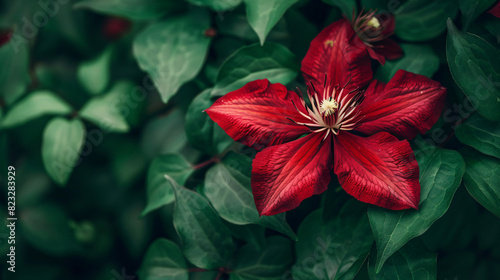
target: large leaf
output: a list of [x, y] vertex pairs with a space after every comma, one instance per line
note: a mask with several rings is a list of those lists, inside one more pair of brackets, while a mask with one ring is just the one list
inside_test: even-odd
[[174, 191], [176, 200], [173, 216], [173, 222], [176, 229], [183, 242], [183, 250], [184, 254], [189, 261], [198, 267], [208, 269], [213, 269], [225, 266], [234, 249], [234, 246], [230, 232], [206, 199], [199, 194], [178, 185], [169, 175], [165, 176], [170, 183]]
[[296, 239], [295, 235], [286, 222], [284, 214], [259, 217], [253, 198], [250, 181], [252, 165], [250, 158], [236, 153], [230, 153], [224, 158], [222, 162], [212, 167], [206, 174], [204, 193], [222, 218], [232, 223], [240, 225], [253, 223], [258, 224], [285, 234], [291, 238]]
[[430, 77], [438, 70], [440, 64], [439, 59], [430, 46], [426, 45], [406, 44], [400, 44], [404, 51], [404, 56], [397, 60], [386, 61], [385, 65], [379, 67], [375, 74], [375, 78], [385, 83], [389, 82], [389, 81], [399, 69], [405, 70], [409, 72]]
[[127, 103], [128, 99], [133, 91], [134, 85], [129, 82], [120, 82], [115, 84], [111, 90], [103, 96], [97, 96], [88, 101], [80, 111], [79, 115], [83, 118], [93, 123], [106, 132], [128, 132], [129, 126], [126, 120], [126, 115], [131, 111], [127, 106], [137, 106], [137, 104], [133, 104]]
[[213, 155], [220, 154], [234, 142], [231, 137], [227, 135], [221, 127], [212, 120], [204, 110], [210, 107], [213, 103], [210, 94], [212, 89], [207, 89], [201, 93], [193, 100], [188, 109], [186, 116], [186, 121], [185, 126], [186, 134], [191, 145], [207, 154]]
[[142, 216], [164, 205], [169, 204], [175, 200], [173, 190], [169, 182], [165, 180], [165, 175], [168, 175], [180, 185], [184, 185], [189, 176], [193, 173], [194, 170], [191, 164], [182, 156], [178, 154], [167, 154], [165, 155], [161, 155], [154, 159], [149, 168], [147, 175], [147, 193], [148, 203], [142, 214]]
[[183, 255], [179, 247], [172, 241], [164, 239], [157, 239], [149, 247], [143, 260], [140, 268], [138, 274], [141, 280], [161, 280], [165, 279], [178, 280], [188, 280], [188, 268]]
[[466, 95], [473, 105], [482, 116], [490, 120], [496, 121], [500, 120], [500, 88], [498, 84], [500, 80], [500, 50], [485, 41], [477, 36], [459, 31], [454, 25], [452, 21], [448, 19], [447, 54], [447, 58], [453, 79]]
[[464, 157], [467, 165], [464, 177], [464, 183], [469, 193], [482, 205], [491, 212], [500, 218], [500, 159], [482, 155], [474, 151], [464, 152]]
[[207, 6], [211, 8], [216, 11], [223, 11], [232, 9], [236, 8], [239, 4], [241, 4], [242, 0], [186, 0], [189, 2], [195, 5], [203, 6]]
[[263, 46], [256, 44], [241, 48], [224, 62], [218, 74], [217, 81], [212, 92], [212, 96], [221, 96], [227, 93], [238, 89], [242, 87], [247, 83], [259, 79], [267, 79], [272, 83], [278, 83], [287, 84], [293, 80], [297, 75], [299, 70], [299, 64], [295, 57], [288, 49], [281, 45], [273, 43], [268, 43]]
[[416, 152], [416, 157], [420, 170], [421, 197], [418, 210], [412, 209], [408, 210], [396, 211], [389, 210], [377, 207], [370, 207], [368, 211], [368, 215], [377, 246], [377, 254], [376, 271], [379, 272], [387, 259], [409, 241], [413, 238], [422, 234], [438, 219], [446, 212], [451, 202], [453, 196], [460, 183], [465, 170], [465, 164], [463, 159], [459, 153], [455, 151], [429, 147]]
[[361, 267], [367, 256], [373, 243], [373, 237], [370, 231], [370, 226], [366, 214], [366, 209], [363, 204], [356, 201], [350, 200], [341, 210], [336, 217], [331, 220], [324, 222], [321, 210], [313, 211], [301, 224], [298, 231], [299, 240], [296, 244], [297, 259], [295, 264], [292, 269], [293, 278], [297, 280], [314, 279], [353, 279]]
[[369, 276], [371, 280], [399, 279], [412, 280], [435, 280], [437, 276], [437, 254], [430, 252], [420, 240], [417, 239], [410, 242], [391, 256], [378, 274], [376, 273], [375, 266], [375, 255], [374, 253], [370, 259], [369, 266]]
[[251, 244], [247, 244], [240, 249], [236, 255], [230, 275], [230, 280], [253, 280], [257, 279], [276, 280], [281, 280], [283, 275], [292, 263], [292, 256], [291, 243], [290, 239], [278, 236], [273, 236], [266, 239], [266, 245], [263, 249], [256, 247]]
[[250, 24], [257, 34], [260, 40], [261, 45], [263, 45], [267, 36], [270, 31], [274, 26], [280, 19], [286, 11], [289, 8], [299, 0], [245, 0], [247, 16], [248, 20]]
[[1, 125], [3, 128], [17, 126], [29, 121], [45, 115], [64, 115], [72, 112], [72, 108], [57, 96], [51, 92], [47, 91], [37, 91], [32, 93], [14, 106], [9, 111], [2, 120]]
[[402, 39], [409, 41], [424, 41], [436, 37], [446, 30], [446, 18], [454, 18], [458, 10], [455, 0], [432, 1], [430, 0], [422, 0], [418, 1], [407, 1], [398, 8], [395, 17], [396, 21], [395, 30], [395, 34]]
[[68, 120], [63, 118], [58, 117], [50, 121], [45, 128], [43, 136], [42, 149], [42, 157], [45, 168], [47, 172], [53, 180], [61, 186], [65, 185], [69, 177], [79, 158], [80, 154], [85, 138], [85, 127], [81, 120], [77, 119]]
[[459, 7], [462, 14], [463, 30], [467, 30], [469, 26], [480, 14], [484, 12], [498, 0], [459, 0]]
[[462, 124], [455, 130], [457, 138], [463, 143], [472, 147], [485, 154], [500, 158], [500, 123], [486, 120], [476, 114]]
[[28, 43], [21, 34], [14, 33], [9, 43], [0, 47], [0, 96], [4, 99], [6, 104], [10, 105], [22, 95], [26, 89], [30, 81], [29, 68], [29, 56]]
[[102, 93], [106, 88], [109, 82], [110, 74], [110, 65], [113, 52], [113, 47], [108, 47], [97, 57], [92, 60], [83, 62], [79, 66], [77, 70], [77, 76], [79, 81], [82, 85], [89, 93], [94, 95]]
[[210, 38], [204, 35], [204, 31], [210, 27], [210, 21], [209, 14], [203, 10], [194, 10], [189, 13], [181, 16], [170, 18], [164, 21], [150, 26], [140, 33], [135, 39], [133, 45], [134, 54], [140, 67], [150, 75], [161, 95], [163, 102], [167, 103], [169, 100], [185, 82], [192, 80], [198, 73], [202, 67], [205, 59], [210, 42]]
[[83, 0], [74, 5], [75, 8], [88, 8], [101, 13], [125, 17], [127, 18], [140, 20], [157, 18], [169, 12], [177, 10], [182, 5], [182, 1], [172, 0]]

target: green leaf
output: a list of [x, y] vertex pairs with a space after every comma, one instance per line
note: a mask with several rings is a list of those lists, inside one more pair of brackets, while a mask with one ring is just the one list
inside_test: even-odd
[[131, 82], [119, 82], [114, 85], [109, 92], [102, 96], [97, 96], [88, 101], [79, 112], [79, 115], [83, 118], [93, 123], [98, 126], [103, 130], [109, 132], [109, 131], [118, 132], [128, 132], [129, 126], [124, 115], [128, 113], [130, 109], [127, 110], [127, 106], [130, 106], [128, 98], [133, 91], [134, 86]]
[[356, 1], [354, 0], [324, 0], [322, 1], [326, 3], [337, 7], [342, 11], [342, 14], [346, 16], [349, 20], [353, 20], [352, 19], [353, 10], [356, 15], [357, 15], [357, 8]]
[[457, 138], [463, 143], [472, 147], [485, 154], [500, 158], [500, 123], [489, 121], [475, 114], [462, 124], [455, 130]]
[[287, 84], [293, 80], [297, 76], [299, 69], [299, 64], [294, 55], [288, 49], [281, 45], [273, 43], [268, 43], [263, 46], [255, 44], [240, 49], [227, 59], [221, 67], [217, 78], [217, 82], [212, 92], [212, 96], [221, 96], [227, 93], [238, 89], [242, 87], [247, 83], [259, 79], [267, 79], [272, 83], [278, 83]]
[[369, 274], [370, 280], [398, 279], [413, 280], [435, 280], [437, 277], [437, 254], [430, 252], [420, 240], [417, 239], [411, 242], [410, 242], [391, 256], [379, 273], [376, 273], [375, 264], [375, 254], [372, 254], [369, 263]]
[[378, 273], [387, 259], [409, 241], [413, 238], [423, 234], [430, 226], [446, 212], [451, 202], [452, 198], [460, 183], [465, 170], [465, 164], [463, 159], [459, 153], [455, 151], [430, 147], [416, 152], [416, 157], [420, 170], [420, 184], [421, 188], [419, 210], [414, 209], [398, 211], [389, 210], [377, 207], [370, 207], [368, 211], [368, 215], [377, 246], [377, 258], [376, 269]]
[[19, 219], [19, 232], [15, 231], [34, 247], [50, 255], [59, 256], [66, 256], [77, 253], [81, 249], [76, 239], [74, 232], [71, 228], [69, 218], [63, 208], [54, 203], [44, 203], [29, 207], [22, 209], [22, 219]]
[[230, 275], [230, 280], [253, 280], [257, 279], [276, 280], [280, 280], [292, 262], [291, 240], [280, 236], [273, 236], [266, 239], [266, 245], [263, 249], [256, 247], [251, 244], [247, 244], [240, 249], [236, 255]]
[[21, 34], [14, 33], [9, 43], [0, 47], [0, 65], [2, 66], [0, 69], [0, 94], [3, 99], [8, 106], [18, 99], [25, 91], [30, 82], [29, 67], [29, 56], [28, 43]]
[[212, 120], [204, 110], [210, 107], [213, 103], [210, 94], [212, 89], [207, 89], [201, 93], [193, 100], [188, 109], [186, 116], [185, 128], [187, 137], [191, 145], [207, 154], [213, 155], [220, 154], [234, 142], [231, 137], [227, 135], [221, 127]]
[[240, 4], [241, 4], [242, 0], [186, 0], [189, 2], [195, 5], [202, 6], [207, 6], [211, 8], [216, 11], [221, 11], [230, 10], [235, 8]]
[[251, 224], [258, 224], [280, 232], [288, 236], [293, 239], [297, 238], [286, 222], [285, 215], [281, 214], [270, 216], [265, 216], [259, 217], [254, 201], [251, 189], [251, 159], [240, 154], [233, 153], [229, 153], [222, 161], [208, 170], [206, 174], [204, 193], [221, 217], [229, 222], [239, 225]]
[[475, 35], [462, 32], [456, 29], [452, 21], [448, 19], [447, 54], [447, 58], [453, 79], [462, 90], [476, 109], [478, 113], [487, 119], [495, 121], [500, 120], [500, 88], [497, 83], [500, 81], [500, 50]]
[[173, 216], [173, 222], [176, 229], [183, 242], [183, 250], [184, 254], [189, 261], [198, 267], [208, 269], [213, 269], [225, 266], [231, 255], [234, 249], [234, 246], [230, 232], [206, 199], [199, 194], [178, 185], [173, 179], [167, 175], [165, 176], [170, 183], [174, 191], [176, 201]]
[[263, 45], [267, 36], [270, 31], [285, 13], [287, 9], [297, 2], [299, 0], [245, 0], [247, 16], [248, 20], [250, 24], [257, 34], [260, 40], [261, 45]]
[[495, 0], [459, 0], [459, 6], [462, 16], [463, 30], [467, 30], [470, 25], [479, 15], [487, 10], [491, 6], [497, 1]]
[[83, 86], [90, 94], [95, 95], [102, 93], [106, 88], [109, 82], [110, 70], [110, 65], [114, 48], [112, 47], [108, 47], [97, 57], [92, 60], [84, 62], [80, 64], [77, 70], [77, 76], [80, 82]]
[[160, 280], [164, 279], [179, 280], [188, 280], [188, 268], [183, 255], [178, 245], [171, 241], [166, 239], [157, 239], [152, 243], [148, 249], [138, 272], [138, 275], [141, 280]]
[[183, 5], [182, 1], [172, 0], [83, 0], [74, 5], [75, 8], [87, 8], [102, 13], [112, 15], [120, 16], [136, 20], [141, 20], [158, 18], [170, 12], [175, 11], [182, 7]]
[[469, 193], [482, 205], [491, 212], [500, 218], [500, 159], [482, 155], [474, 151], [463, 154], [466, 162], [466, 168], [464, 178], [464, 183]]
[[171, 97], [175, 94], [184, 83], [193, 79], [201, 69], [203, 65], [211, 39], [203, 35], [204, 31], [210, 27], [210, 21], [209, 14], [203, 10], [194, 10], [189, 13], [181, 16], [170, 18], [164, 21], [150, 26], [140, 33], [135, 39], [133, 45], [134, 54], [140, 67], [150, 75], [159, 91], [164, 103], [167, 103]]
[[433, 1], [429, 0], [423, 0], [421, 1], [407, 1], [399, 7], [395, 16], [396, 23], [395, 28], [395, 34], [403, 40], [412, 41], [425, 41], [436, 37], [446, 30], [446, 18], [454, 18], [457, 13], [458, 8], [454, 0]]
[[385, 83], [389, 82], [389, 81], [399, 69], [405, 70], [412, 73], [419, 74], [430, 77], [438, 70], [440, 62], [439, 63], [439, 58], [434, 52], [431, 47], [427, 45], [405, 44], [401, 44], [401, 46], [404, 51], [404, 56], [398, 60], [386, 61], [385, 65], [379, 67], [375, 74], [375, 79], [379, 80]]
[[296, 244], [297, 259], [295, 264], [292, 269], [293, 278], [297, 280], [308, 279], [353, 279], [361, 267], [367, 256], [373, 243], [373, 237], [370, 231], [370, 226], [366, 214], [366, 209], [363, 204], [356, 201], [349, 200], [334, 219], [327, 221], [323, 220], [321, 208], [308, 215], [301, 224], [298, 231], [299, 240]]
[[192, 165], [182, 156], [178, 154], [169, 154], [165, 155], [161, 155], [154, 159], [148, 170], [147, 177], [147, 194], [148, 202], [146, 207], [142, 213], [143, 216], [152, 211], [164, 205], [169, 204], [175, 200], [174, 194], [169, 182], [165, 180], [165, 175], [168, 175], [180, 185], [184, 185], [188, 178], [194, 171]]
[[69, 177], [79, 158], [85, 138], [85, 127], [81, 120], [77, 119], [69, 120], [59, 117], [51, 120], [46, 126], [43, 134], [42, 151], [42, 157], [45, 168], [50, 177], [61, 186], [65, 185]]
[[69, 114], [73, 111], [71, 107], [57, 96], [49, 91], [37, 91], [32, 93], [14, 106], [7, 113], [1, 123], [2, 128], [12, 127], [20, 125], [37, 118], [46, 115], [64, 115]]

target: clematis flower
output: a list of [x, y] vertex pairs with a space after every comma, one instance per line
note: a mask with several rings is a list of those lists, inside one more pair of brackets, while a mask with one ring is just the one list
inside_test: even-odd
[[379, 61], [382, 65], [385, 64], [385, 59], [393, 60], [403, 56], [403, 51], [399, 45], [389, 38], [394, 32], [395, 28], [395, 22], [394, 18], [391, 14], [385, 13], [376, 14], [376, 11], [369, 11], [365, 14], [362, 10], [357, 17], [353, 13], [351, 25], [360, 41], [355, 41], [356, 45], [367, 50], [371, 58]]
[[493, 15], [498, 18], [500, 18], [500, 1], [499, 1], [487, 12]]
[[253, 160], [251, 183], [256, 207], [261, 215], [272, 215], [295, 208], [306, 198], [325, 191], [330, 181], [332, 169], [337, 176], [342, 187], [345, 191], [361, 201], [396, 210], [418, 207], [420, 197], [419, 168], [407, 139], [428, 131], [437, 120], [444, 105], [446, 90], [438, 83], [426, 77], [399, 70], [387, 85], [372, 79], [370, 59], [366, 51], [355, 46], [353, 42], [357, 37], [348, 22], [340, 20], [327, 27], [312, 41], [301, 68], [308, 87], [309, 105], [301, 94], [288, 90], [284, 85], [263, 80], [254, 81], [218, 99], [206, 112], [217, 123], [235, 140], [257, 149], [262, 149]]

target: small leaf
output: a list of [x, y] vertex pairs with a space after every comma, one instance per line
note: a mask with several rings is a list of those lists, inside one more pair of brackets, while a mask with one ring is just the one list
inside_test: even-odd
[[141, 280], [160, 280], [164, 279], [179, 280], [188, 280], [188, 268], [183, 255], [179, 247], [172, 241], [164, 239], [157, 239], [152, 243], [148, 249], [138, 272], [138, 275]]
[[253, 198], [250, 182], [251, 170], [251, 159], [245, 156], [234, 153], [229, 153], [222, 161], [208, 170], [206, 174], [204, 193], [221, 217], [229, 222], [239, 225], [243, 225], [252, 223], [261, 225], [280, 232], [288, 236], [293, 239], [297, 238], [286, 222], [284, 214], [280, 214], [272, 216], [265, 216], [259, 217]]
[[455, 130], [457, 138], [463, 143], [472, 147], [485, 154], [499, 158], [500, 158], [500, 123], [487, 120], [476, 114], [468, 119]]
[[193, 100], [188, 109], [186, 116], [186, 121], [185, 126], [186, 134], [191, 145], [207, 154], [212, 155], [220, 154], [234, 142], [231, 137], [227, 135], [221, 127], [212, 120], [204, 110], [210, 107], [213, 103], [210, 94], [212, 89], [207, 89], [201, 93]]
[[72, 112], [72, 108], [57, 96], [51, 92], [47, 91], [37, 91], [32, 93], [10, 109], [2, 121], [1, 126], [4, 128], [17, 126], [25, 123], [29, 121], [45, 115], [65, 115]]
[[256, 279], [277, 280], [283, 279], [283, 275], [292, 263], [292, 256], [291, 243], [290, 239], [278, 236], [273, 236], [266, 239], [266, 245], [263, 249], [257, 248], [251, 244], [247, 244], [240, 249], [236, 255], [234, 262], [235, 263], [231, 271], [230, 276], [230, 280], [252, 280]]
[[242, 0], [186, 0], [189, 2], [195, 5], [202, 6], [207, 6], [211, 8], [216, 11], [221, 11], [230, 10], [235, 8], [240, 4], [241, 4]]
[[119, 16], [137, 20], [141, 20], [158, 18], [169, 12], [175, 11], [184, 6], [182, 1], [172, 0], [95, 0], [83, 0], [74, 5], [75, 8], [88, 8], [101, 13]]
[[114, 47], [108, 47], [96, 58], [92, 60], [84, 62], [80, 64], [77, 70], [77, 76], [80, 82], [83, 86], [90, 94], [95, 95], [102, 93], [106, 88], [109, 82], [110, 70], [110, 65], [113, 51]]
[[170, 183], [174, 191], [176, 201], [173, 216], [173, 222], [176, 229], [183, 242], [183, 250], [184, 254], [189, 261], [198, 267], [208, 269], [213, 269], [225, 266], [231, 255], [234, 249], [234, 246], [230, 232], [206, 199], [197, 193], [180, 186], [170, 176], [165, 176]]
[[484, 12], [498, 0], [459, 0], [459, 6], [462, 16], [463, 30], [467, 30], [470, 25], [480, 14]]
[[122, 132], [128, 132], [129, 126], [125, 118], [124, 113], [129, 111], [121, 111], [123, 110], [122, 106], [126, 105], [128, 100], [127, 98], [132, 93], [134, 85], [128, 82], [117, 82], [109, 92], [102, 96], [98, 96], [93, 98], [86, 103], [78, 114], [83, 118], [95, 124], [105, 131]]
[[9, 42], [0, 47], [0, 95], [7, 105], [11, 104], [19, 98], [25, 91], [30, 82], [29, 67], [29, 56], [28, 43], [24, 37], [18, 33], [14, 32]]
[[377, 207], [370, 207], [368, 211], [368, 215], [377, 246], [377, 256], [376, 271], [379, 272], [387, 259], [410, 240], [426, 232], [429, 227], [446, 212], [450, 204], [454, 194], [460, 184], [463, 175], [465, 170], [465, 163], [459, 152], [430, 147], [416, 152], [416, 157], [420, 170], [421, 197], [418, 210], [413, 209], [398, 211], [389, 210]]
[[420, 240], [417, 239], [410, 242], [391, 256], [378, 274], [375, 271], [375, 255], [374, 253], [370, 259], [369, 266], [369, 274], [370, 280], [398, 279], [413, 280], [435, 280], [437, 277], [437, 254], [430, 252]]
[[375, 74], [375, 79], [379, 80], [385, 83], [389, 82], [389, 81], [399, 69], [405, 70], [412, 73], [423, 75], [431, 78], [438, 69], [440, 64], [439, 59], [430, 46], [426, 45], [406, 44], [401, 44], [401, 46], [404, 51], [404, 56], [398, 60], [386, 61], [385, 65], [379, 67]]
[[78, 119], [68, 120], [59, 117], [51, 120], [45, 128], [43, 136], [42, 149], [42, 157], [45, 168], [50, 177], [61, 186], [65, 185], [69, 177], [79, 158], [80, 153], [83, 147], [85, 136], [85, 128], [83, 123]]
[[316, 279], [353, 279], [363, 264], [368, 254], [373, 243], [373, 237], [370, 231], [370, 226], [366, 214], [366, 209], [363, 204], [356, 201], [350, 200], [344, 206], [334, 219], [324, 222], [322, 215], [322, 210], [316, 210], [304, 219], [299, 228], [298, 232], [299, 240], [296, 244], [297, 260], [292, 269], [293, 278], [297, 280]]
[[185, 158], [178, 154], [168, 154], [164, 155], [161, 155], [154, 159], [149, 168], [147, 176], [147, 193], [148, 203], [142, 214], [143, 216], [152, 211], [164, 205], [169, 204], [175, 200], [174, 194], [169, 182], [165, 180], [165, 175], [168, 175], [180, 185], [184, 185], [189, 176], [193, 173], [194, 170], [192, 166]]
[[500, 159], [482, 155], [474, 151], [463, 153], [466, 163], [466, 168], [464, 178], [464, 183], [469, 193], [482, 205], [491, 212], [500, 218]]
[[204, 35], [204, 31], [210, 27], [210, 21], [209, 14], [203, 10], [194, 10], [187, 14], [180, 16], [170, 18], [164, 21], [150, 26], [140, 33], [135, 39], [133, 45], [134, 54], [140, 67], [150, 75], [159, 91], [164, 103], [167, 103], [185, 82], [192, 80], [202, 68], [211, 39]]
[[479, 37], [457, 30], [452, 21], [448, 19], [447, 54], [447, 58], [453, 79], [462, 90], [476, 109], [478, 113], [487, 119], [494, 121], [500, 120], [500, 88], [497, 83], [500, 79], [500, 51], [496, 48]]
[[247, 16], [248, 20], [250, 24], [257, 34], [260, 40], [261, 45], [263, 45], [267, 36], [270, 31], [280, 19], [286, 11], [289, 8], [299, 0], [245, 0]]
[[445, 31], [446, 27], [446, 18], [454, 18], [458, 10], [455, 0], [444, 0], [439, 2], [433, 1], [407, 1], [398, 8], [395, 17], [396, 22], [395, 27], [395, 34], [402, 39], [408, 41], [425, 41], [436, 37]]
[[278, 83], [287, 84], [293, 80], [297, 75], [299, 70], [299, 64], [295, 57], [288, 49], [281, 45], [273, 43], [268, 43], [263, 46], [256, 44], [241, 48], [226, 60], [220, 68], [215, 86], [212, 92], [212, 96], [222, 96], [229, 92], [236, 90], [242, 87], [247, 83], [259, 79], [267, 79], [272, 83]]

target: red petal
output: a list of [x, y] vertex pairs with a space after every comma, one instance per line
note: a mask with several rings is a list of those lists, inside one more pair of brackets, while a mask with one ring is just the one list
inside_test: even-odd
[[395, 29], [395, 18], [392, 14], [385, 12], [384, 12], [377, 14], [376, 17], [380, 24], [383, 28], [382, 37], [386, 38], [394, 33]]
[[231, 92], [220, 98], [209, 108], [206, 111], [212, 119], [224, 129], [226, 133], [235, 140], [258, 149], [292, 140], [305, 133], [311, 132], [309, 129], [302, 125], [295, 124], [292, 120], [299, 122], [307, 122], [307, 120], [298, 113], [292, 102], [293, 101], [299, 108], [303, 108], [302, 104], [298, 96], [293, 92], [288, 92], [285, 86], [281, 84], [271, 84], [267, 79], [254, 81], [247, 84], [241, 89]]
[[296, 207], [305, 199], [313, 195], [325, 191], [330, 180], [330, 171], [333, 167], [333, 159], [331, 151], [331, 135], [323, 141], [324, 133], [312, 133], [312, 134], [288, 143], [266, 148], [257, 154], [253, 162], [252, 177], [251, 183], [256, 207], [261, 215], [273, 215], [290, 210]]
[[374, 47], [372, 48], [372, 52], [369, 51], [371, 57], [374, 59], [378, 60], [382, 65], [385, 63], [385, 59], [392, 60], [402, 57], [404, 53], [402, 49], [397, 43], [390, 39], [385, 39], [385, 40], [375, 43], [374, 42]]
[[493, 8], [488, 11], [488, 13], [492, 14], [493, 15], [498, 18], [500, 18], [500, 1], [498, 1]]
[[321, 31], [317, 37], [311, 43], [308, 52], [303, 60], [301, 69], [306, 81], [312, 81], [320, 92], [324, 83], [325, 75], [336, 84], [343, 86], [350, 80], [352, 80], [348, 87], [349, 90], [359, 87], [365, 86], [372, 78], [371, 63], [366, 51], [366, 45], [358, 38], [348, 20], [342, 19], [333, 23]]
[[406, 138], [410, 139], [416, 136], [417, 133], [424, 133], [431, 128], [438, 119], [443, 108], [446, 96], [446, 89], [437, 82], [430, 79], [424, 76], [411, 73], [399, 69], [398, 71], [388, 84], [384, 88], [383, 83], [374, 80], [365, 93], [365, 98], [360, 109], [363, 116], [362, 123], [356, 130], [369, 135], [382, 131], [386, 131], [400, 138]]
[[341, 133], [334, 137], [335, 171], [344, 190], [361, 201], [394, 210], [413, 208], [417, 209], [420, 198], [419, 167], [409, 144], [406, 140], [400, 141], [395, 137], [385, 132], [378, 133], [367, 138], [348, 133]]

